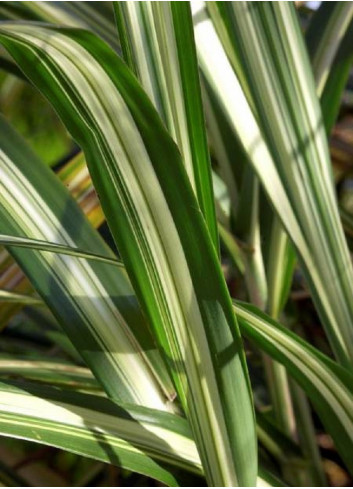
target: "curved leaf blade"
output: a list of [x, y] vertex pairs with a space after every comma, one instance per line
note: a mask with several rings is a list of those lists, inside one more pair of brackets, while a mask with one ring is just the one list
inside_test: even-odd
[[[154, 376], [148, 367], [149, 360], [160, 362], [160, 357], [154, 357], [154, 343], [146, 330], [146, 351], [149, 358], [144, 356], [128, 325], [134, 325], [142, 340], [144, 319], [137, 307], [132, 288], [123, 270], [90, 260], [21, 248], [11, 248], [11, 252], [21, 266], [44, 301], [51, 309], [86, 362], [111, 396], [117, 398], [121, 396], [130, 402], [156, 406], [163, 410], [164, 398]], [[43, 241], [56, 242], [65, 246], [83, 248], [87, 246], [95, 253], [114, 258], [111, 252], [97, 233], [86, 220], [76, 203], [50, 170], [31, 152], [23, 140], [6, 123], [4, 119], [0, 119], [0, 186], [1, 190], [0, 207], [0, 232], [7, 235], [22, 236]], [[150, 391], [146, 393], [146, 385], [150, 385]]]
[[[84, 149], [91, 174], [112, 232], [137, 294], [153, 326], [160, 345], [168, 361], [179, 396], [191, 424], [209, 482], [216, 485], [254, 484], [256, 477], [256, 448], [253, 409], [243, 349], [217, 256], [191, 188], [177, 148], [165, 130], [152, 105], [126, 67], [106, 45], [89, 33], [81, 31], [59, 30], [36, 26], [7, 24], [1, 27], [1, 39], [23, 70], [51, 101], [74, 137]], [[205, 278], [205, 262], [209, 279]]]
[[353, 377], [351, 373], [328, 358], [302, 339], [279, 324], [253, 306], [243, 303], [236, 302], [234, 308], [238, 318], [242, 333], [273, 358], [284, 365], [288, 371], [305, 391], [326, 428], [332, 437], [338, 450], [348, 469], [352, 472], [353, 470], [351, 455], [353, 448]]
[[125, 405], [119, 405], [101, 397], [26, 383], [8, 382], [0, 382], [0, 434], [53, 446], [104, 462], [114, 464], [159, 480], [174, 487], [179, 485], [168, 465], [201, 475], [200, 460], [185, 419], [156, 410]]
[[[226, 32], [233, 42], [227, 37], [223, 45], [232, 50], [233, 56], [228, 58], [214, 27], [200, 7], [199, 13], [195, 13], [196, 35], [202, 68], [228, 116], [230, 122], [237, 133], [269, 197], [297, 250], [316, 306], [335, 354], [343, 365], [350, 366], [353, 360], [353, 269], [339, 217], [333, 183], [326, 137], [309, 63], [293, 7], [288, 3], [269, 3], [221, 2], [214, 5], [210, 3], [214, 18], [220, 23], [219, 31]], [[250, 85], [256, 104], [257, 117], [253, 114], [249, 102], [229, 60], [235, 57], [242, 61], [241, 77], [248, 76], [246, 90]], [[264, 82], [258, 84], [259, 75]]]
[[118, 259], [94, 253], [70, 246], [39, 240], [31, 239], [23, 237], [19, 237], [0, 234], [0, 244], [7, 247], [15, 247], [32, 249], [73, 256], [80, 258], [85, 258], [91, 260], [95, 260], [115, 266], [122, 266], [122, 263]]

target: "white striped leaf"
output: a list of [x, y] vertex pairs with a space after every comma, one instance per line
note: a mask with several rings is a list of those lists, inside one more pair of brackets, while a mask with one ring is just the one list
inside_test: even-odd
[[353, 377], [351, 373], [324, 355], [298, 336], [276, 322], [253, 306], [238, 302], [233, 305], [238, 318], [242, 333], [273, 358], [284, 365], [288, 371], [305, 391], [326, 428], [332, 437], [338, 450], [348, 469], [353, 473], [353, 467], [351, 454], [353, 449]]
[[7, 302], [7, 303], [11, 302], [20, 303], [24, 305], [39, 305], [43, 304], [41, 300], [39, 298], [33, 297], [29, 295], [17, 293], [11, 291], [5, 290], [1, 290], [0, 288], [0, 303]]
[[258, 121], [255, 117], [212, 24], [202, 11], [195, 12], [196, 37], [202, 69], [239, 137], [272, 203], [280, 217], [297, 250], [317, 308], [336, 356], [345, 365], [350, 365], [353, 359], [353, 272], [347, 247], [339, 218], [333, 185], [326, 138], [309, 64], [296, 17], [291, 5], [284, 3], [236, 3], [218, 4], [212, 10], [217, 23], [223, 26], [224, 18], [228, 19], [223, 29], [235, 42], [225, 42], [226, 47], [232, 46], [242, 62], [242, 77], [245, 69], [256, 105]]
[[[56, 173], [80, 206], [90, 222], [94, 227], [98, 228], [105, 219], [103, 214], [97, 197], [91, 182], [87, 168], [82, 153], [78, 153]], [[0, 284], [1, 288], [10, 290], [23, 294], [30, 294], [33, 290], [32, 286], [22, 271], [5, 249], [0, 249]], [[0, 314], [0, 325], [5, 326], [13, 315], [22, 308], [21, 304], [13, 302], [2, 307]]]
[[[277, 219], [275, 217], [272, 221], [272, 230], [269, 241], [269, 257], [267, 270], [268, 288], [268, 310], [273, 316], [277, 317], [283, 306], [288, 294], [295, 260], [294, 252], [286, 234]], [[290, 397], [288, 397], [288, 388], [283, 381], [285, 374], [283, 367], [273, 364], [273, 372], [277, 377], [275, 388], [271, 388], [272, 397], [276, 413], [282, 421], [283, 426], [290, 428], [291, 417], [290, 414]], [[249, 105], [256, 110], [256, 103], [254, 103], [253, 93], [251, 89], [251, 83], [261, 85], [262, 83], [262, 77], [254, 78], [246, 77], [246, 68], [248, 59], [237, 59], [238, 63], [236, 69], [237, 75], [248, 98]], [[232, 50], [231, 43], [242, 43], [240, 36], [236, 38], [232, 38], [232, 33], [228, 36], [220, 34], [225, 45], [231, 48], [226, 51], [232, 60], [234, 60], [234, 53]], [[250, 29], [248, 35], [254, 35], [253, 31], [261, 32], [261, 27], [254, 22], [253, 30]], [[323, 50], [321, 54], [325, 54], [325, 50], [328, 51], [332, 48], [332, 43], [326, 44], [322, 43]], [[265, 128], [264, 133], [272, 131], [272, 125], [268, 121], [264, 124]], [[271, 148], [271, 143], [267, 147], [276, 160], [276, 155]], [[322, 24], [320, 22], [317, 27], [321, 37]], [[216, 24], [220, 28], [225, 28], [225, 21], [222, 25]], [[274, 27], [269, 35], [273, 32], [279, 37]], [[239, 22], [242, 22], [240, 13], [238, 13]], [[256, 12], [256, 6], [249, 6], [249, 9], [253, 8]], [[329, 100], [328, 104], [331, 109], [333, 105]], [[332, 29], [336, 36], [338, 29]], [[326, 66], [327, 70], [331, 67], [329, 62]], [[264, 166], [263, 164], [260, 171], [264, 172]], [[278, 64], [284, 65], [287, 63], [279, 62]], [[341, 21], [346, 22], [343, 18], [341, 15]], [[234, 27], [229, 26], [228, 31]], [[228, 14], [227, 19], [232, 18]], [[293, 41], [294, 46], [297, 41]], [[296, 71], [292, 68], [291, 72]], [[266, 4], [269, 8], [270, 4]], [[235, 108], [234, 113], [236, 117]]]
[[[0, 355], [0, 375], [2, 379], [15, 377], [25, 381], [29, 380], [46, 384], [52, 386], [64, 387], [67, 392], [64, 397], [68, 399], [68, 389], [78, 391], [90, 392], [99, 390], [99, 387], [89, 369], [66, 363], [56, 361], [49, 358], [37, 356], [36, 354], [35, 359], [29, 358], [25, 359], [12, 356], [8, 356]], [[278, 460], [289, 464], [300, 459], [300, 463], [303, 463], [298, 446], [289, 439], [272, 424], [268, 422], [262, 413], [257, 412], [256, 416], [257, 420], [257, 432], [259, 441], [271, 455]], [[260, 466], [259, 471], [257, 485], [261, 484], [261, 477], [264, 477], [267, 481], [266, 474]], [[190, 450], [190, 459], [198, 459], [192, 454], [196, 451], [196, 447]], [[191, 472], [198, 472], [197, 466], [191, 468]], [[201, 466], [199, 459], [197, 465]], [[174, 419], [170, 417], [171, 422]], [[44, 444], [46, 440], [42, 440]]]
[[69, 389], [82, 390], [88, 390], [101, 391], [101, 388], [95, 379], [91, 371], [87, 368], [60, 361], [56, 361], [49, 357], [41, 357], [37, 355], [33, 358], [23, 358], [12, 354], [7, 356], [1, 353], [0, 358], [0, 374], [2, 381], [6, 378], [12, 378], [27, 380], [32, 380], [52, 386], [63, 386]]
[[[110, 400], [88, 394], [76, 393], [69, 390], [56, 389], [31, 383], [3, 381], [0, 385], [0, 434], [56, 447], [91, 458], [122, 467], [152, 477], [170, 486], [180, 485], [174, 474], [176, 468], [198, 474], [202, 473], [199, 457], [186, 420], [178, 416], [155, 410], [136, 406], [116, 404]], [[174, 472], [169, 468], [174, 465]]]
[[0, 245], [8, 247], [14, 247], [25, 248], [34, 250], [38, 250], [78, 257], [79, 258], [85, 258], [91, 260], [95, 260], [115, 266], [122, 266], [122, 263], [118, 259], [94, 253], [70, 246], [39, 240], [0, 234]]
[[256, 477], [256, 448], [253, 409], [243, 349], [219, 262], [176, 146], [164, 128], [152, 105], [126, 67], [107, 46], [89, 32], [51, 29], [37, 26], [8, 24], [1, 27], [1, 40], [27, 75], [51, 101], [71, 133], [84, 150], [91, 175], [113, 235], [139, 299], [153, 327], [160, 346], [168, 361], [180, 399], [190, 421], [208, 482], [217, 485], [254, 484]]
[[[250, 94], [245, 103], [254, 110], [250, 117], [255, 123], [253, 145], [248, 139], [247, 144], [249, 158], [255, 165], [265, 187], [284, 224], [288, 225], [289, 207], [285, 210], [280, 195], [280, 184], [284, 182], [284, 190], [306, 241], [308, 254], [307, 275], [320, 275], [311, 289], [316, 296], [316, 304], [326, 325], [333, 347], [343, 363], [350, 364], [352, 351], [350, 351], [352, 315], [349, 304], [352, 288], [348, 281], [343, 284], [339, 293], [341, 304], [332, 295], [332, 290], [324, 290], [340, 274], [345, 262], [349, 263], [349, 258], [338, 219], [332, 183], [327, 147], [314, 90], [306, 55], [293, 12], [283, 13], [289, 6], [281, 3], [283, 17], [276, 15], [277, 6], [271, 3], [247, 4], [234, 3], [234, 12], [228, 13], [229, 4], [217, 3], [217, 7], [211, 6], [214, 20], [230, 60], [237, 59], [233, 66], [241, 83], [243, 99]], [[269, 304], [272, 313], [278, 314], [287, 281], [282, 271], [278, 273], [281, 262], [277, 250], [285, 258], [291, 255], [286, 235], [280, 229], [275, 237], [278, 248], [270, 247], [273, 261], [269, 263]], [[229, 98], [234, 97], [233, 118], [233, 126], [241, 137], [248, 138], [251, 123], [247, 122], [234, 89], [229, 89], [225, 109], [230, 112]], [[333, 225], [323, 218], [319, 224], [327, 229], [321, 234], [312, 224], [318, 222], [323, 213], [321, 203], [331, 215]], [[330, 278], [323, 276], [327, 266], [327, 258], [318, 254], [324, 250], [323, 240], [334, 267]], [[336, 244], [325, 243], [327, 230], [331, 232], [335, 225], [338, 229]], [[314, 105], [307, 100], [300, 106], [302, 91], [308, 86], [314, 101]], [[317, 167], [317, 173], [321, 174], [322, 160], [326, 165], [322, 181], [314, 176], [313, 167]], [[303, 183], [303, 161], [309, 168], [307, 181]], [[309, 186], [309, 196], [301, 207], [300, 203], [307, 188]], [[274, 400], [285, 392], [276, 385]], [[271, 173], [274, 168], [282, 181], [279, 185]], [[317, 200], [317, 207], [313, 209], [310, 187]], [[275, 409], [281, 415], [284, 406], [283, 399], [279, 398], [280, 409]], [[349, 310], [344, 317], [338, 319], [343, 307]], [[306, 123], [294, 119], [299, 112]], [[296, 223], [291, 230], [287, 225], [287, 230], [292, 238]], [[244, 126], [240, 132], [238, 122], [242, 117]], [[308, 77], [303, 76], [303, 65], [309, 73]], [[269, 168], [270, 154], [275, 165]], [[327, 318], [325, 308], [329, 310], [331, 318]], [[292, 169], [295, 178], [288, 179]], [[281, 369], [276, 367], [276, 372], [282, 376]], [[296, 246], [301, 254], [305, 248]], [[289, 410], [284, 419], [287, 425]], [[290, 101], [286, 108], [286, 95]], [[310, 137], [314, 140], [309, 149]], [[313, 118], [315, 106], [317, 118]], [[312, 241], [317, 240], [315, 250]], [[326, 199], [327, 188], [330, 198]], [[302, 77], [298, 83], [297, 74]], [[290, 157], [294, 163], [289, 165]], [[337, 293], [335, 285], [331, 288]], [[319, 285], [321, 291], [315, 292]], [[326, 200], [332, 205], [327, 205]]]
[[[140, 347], [129, 326], [134, 326], [142, 341], [144, 331], [141, 325], [145, 324], [125, 272], [118, 267], [79, 258], [23, 248], [11, 248], [11, 252], [26, 273], [39, 294], [55, 315], [78, 350], [111, 397], [164, 409], [164, 399], [154, 376], [148, 368], [147, 357], [141, 351]], [[0, 232], [7, 235], [22, 236], [37, 240], [54, 242], [71, 247], [88, 247], [95, 253], [115, 258], [98, 234], [90, 225], [71, 196], [50, 170], [32, 153], [21, 138], [0, 118], [1, 131], [0, 136]], [[146, 352], [159, 370], [164, 372], [164, 365], [153, 351], [153, 341], [145, 328]]]
[[[128, 405], [121, 405], [100, 397], [21, 382], [0, 382], [0, 434], [60, 448], [87, 457], [131, 470], [156, 479], [170, 486], [181, 485], [184, 481], [184, 472], [203, 477], [201, 462], [187, 422], [185, 418], [151, 409]], [[284, 486], [283, 482], [279, 480], [264, 468], [260, 467], [256, 483], [256, 487]], [[193, 480], [189, 477], [185, 480], [189, 483]]]
[[218, 238], [213, 196], [209, 158], [202, 106], [197, 62], [190, 8], [187, 2], [114, 2], [121, 45], [126, 61], [134, 71], [165, 123], [170, 133], [180, 149], [188, 176], [205, 218], [216, 249], [218, 249]]
[[[273, 319], [278, 319], [287, 301], [291, 288], [294, 270], [297, 260], [296, 254], [293, 246], [278, 217], [268, 205], [263, 210], [263, 216], [267, 210], [270, 216], [265, 225], [268, 223], [269, 230], [266, 258], [266, 271], [268, 287], [268, 299], [266, 311]], [[266, 356], [265, 365], [274, 413], [279, 424], [287, 434], [293, 436], [296, 430], [297, 416], [295, 416], [293, 401], [287, 374], [284, 367]]]
[[314, 76], [321, 105], [324, 122], [327, 134], [330, 134], [338, 114], [344, 89], [353, 63], [353, 51], [352, 47], [353, 35], [353, 6], [351, 2], [322, 2], [318, 10], [314, 13], [306, 32], [306, 42], [313, 69]]
[[82, 28], [90, 30], [94, 32], [111, 45], [114, 49], [119, 50], [119, 44], [116, 36], [113, 18], [113, 8], [110, 2], [76, 2], [66, 2], [36, 1], [28, 2], [26, 1], [16, 2], [16, 7], [8, 11], [14, 15], [12, 17], [8, 16], [9, 19], [28, 20], [39, 20], [48, 23], [52, 23], [59, 26]]

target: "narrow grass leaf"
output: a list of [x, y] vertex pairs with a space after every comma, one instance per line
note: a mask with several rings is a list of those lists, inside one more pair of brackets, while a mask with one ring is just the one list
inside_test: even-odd
[[[157, 354], [155, 347], [124, 271], [119, 268], [85, 259], [22, 248], [11, 248], [11, 252], [30, 279], [36, 290], [54, 314], [86, 362], [111, 396], [163, 409], [164, 398], [148, 365], [155, 360], [157, 369], [165, 370], [159, 356], [154, 356], [153, 350]], [[114, 256], [95, 230], [89, 224], [71, 196], [50, 170], [31, 152], [23, 140], [6, 124], [5, 120], [0, 119], [0, 186], [1, 190], [0, 205], [0, 233], [57, 243], [67, 246], [81, 248], [87, 246], [95, 253], [114, 258]], [[145, 337], [145, 356], [130, 328], [134, 325], [142, 344]]]
[[279, 219], [275, 214], [272, 218], [270, 240], [268, 248], [267, 270], [268, 290], [268, 300], [267, 311], [274, 319], [278, 318], [286, 303], [291, 289], [293, 274], [295, 266], [297, 261], [295, 251], [292, 244]]
[[180, 400], [190, 421], [208, 482], [215, 485], [250, 485], [256, 482], [256, 447], [253, 408], [243, 348], [217, 255], [186, 174], [179, 152], [147, 97], [122, 61], [95, 36], [85, 31], [60, 30], [30, 25], [8, 24], [1, 27], [1, 39], [23, 70], [51, 101], [73, 136], [84, 150], [89, 168], [111, 230], [139, 299], [153, 327], [160, 346], [169, 364]]
[[56, 447], [90, 458], [125, 468], [156, 479], [169, 486], [179, 485], [169, 466], [182, 469], [198, 474], [201, 473], [200, 460], [186, 420], [180, 417], [155, 410], [135, 406], [119, 405], [101, 397], [21, 382], [3, 381], [0, 385], [0, 434]]
[[39, 355], [36, 355], [35, 359], [29, 359], [19, 358], [15, 355], [7, 356], [0, 354], [0, 375], [2, 380], [8, 378], [34, 381], [46, 384], [52, 386], [60, 386], [68, 389], [83, 390], [91, 390], [98, 391], [102, 389], [89, 369], [68, 363], [60, 362], [47, 357], [39, 358]]
[[353, 377], [351, 373], [318, 351], [305, 341], [264, 314], [253, 306], [243, 303], [235, 303], [234, 307], [238, 318], [242, 333], [273, 358], [284, 365], [288, 371], [305, 391], [326, 428], [332, 437], [338, 450], [348, 469], [352, 472], [353, 468], [351, 456], [353, 448]]
[[17, 293], [10, 291], [4, 290], [0, 290], [0, 303], [7, 302], [11, 302], [20, 303], [24, 305], [40, 305], [44, 303], [39, 299], [35, 297], [28, 295]]
[[118, 259], [93, 253], [76, 248], [61, 244], [53, 243], [41, 240], [38, 240], [21, 237], [11, 236], [0, 234], [0, 245], [6, 246], [32, 249], [73, 256], [80, 258], [86, 258], [86, 259], [98, 261], [112, 265], [121, 267], [122, 263]]
[[305, 37], [309, 55], [311, 62], [318, 95], [321, 97], [328, 81], [334, 60], [338, 53], [341, 45], [349, 28], [353, 18], [353, 6], [351, 2], [323, 2], [313, 16], [309, 24]]
[[320, 100], [323, 117], [327, 134], [330, 134], [337, 117], [341, 104], [343, 91], [347, 82], [353, 61], [353, 51], [352, 47], [353, 37], [353, 5], [349, 2], [322, 2], [320, 6], [311, 19], [305, 36], [309, 54], [311, 60], [318, 93]]
[[214, 205], [209, 157], [201, 97], [199, 77], [190, 7], [187, 2], [114, 2], [117, 16], [120, 39], [127, 63], [134, 71], [153, 102], [182, 153], [184, 164], [216, 249], [218, 250], [218, 236]]
[[216, 5], [208, 3], [215, 21], [230, 38], [224, 45], [233, 49], [233, 56], [242, 60], [242, 77], [246, 72], [256, 105], [258, 120], [254, 115], [212, 24], [208, 20], [201, 6], [195, 14], [196, 36], [202, 68], [228, 116], [244, 147], [269, 197], [298, 252], [314, 300], [334, 352], [341, 363], [349, 367], [353, 361], [353, 271], [349, 254], [339, 217], [333, 184], [326, 137], [307, 55], [293, 6], [286, 3], [255, 3], [237, 2], [226, 4], [221, 2]]

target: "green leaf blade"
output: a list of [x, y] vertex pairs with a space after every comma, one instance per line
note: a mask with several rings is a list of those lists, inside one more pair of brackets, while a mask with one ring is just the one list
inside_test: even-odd
[[[37, 291], [55, 315], [82, 356], [112, 397], [122, 396], [130, 402], [158, 404], [163, 410], [165, 399], [155, 378], [147, 368], [137, 342], [127, 324], [137, 324], [139, 328], [144, 321], [133, 294], [133, 290], [123, 270], [118, 267], [111, 268], [105, 264], [74, 257], [15, 247], [10, 250], [30, 279]], [[52, 173], [29, 149], [22, 139], [1, 118], [0, 155], [0, 166], [1, 178], [0, 233], [18, 237], [22, 236], [39, 241], [55, 241], [64, 246], [83, 248], [87, 245], [94, 253], [114, 257], [109, 249], [89, 224], [72, 198]], [[131, 358], [126, 354], [133, 351], [137, 353], [137, 357]], [[144, 394], [146, 384], [152, 388], [148, 394]], [[153, 350], [153, 340], [146, 338]], [[119, 302], [121, 311], [116, 307]], [[114, 299], [109, 299], [109, 292]], [[140, 378], [136, 377], [137, 370]]]
[[[310, 286], [311, 292], [335, 355], [343, 365], [350, 366], [353, 359], [353, 300], [353, 271], [349, 254], [339, 217], [333, 183], [326, 136], [309, 62], [295, 12], [290, 4], [250, 3], [220, 3], [209, 11], [221, 11], [219, 16], [214, 15], [214, 19], [229, 35], [223, 42], [226, 49], [232, 49], [232, 56], [227, 57], [213, 26], [206, 18], [195, 26], [199, 33], [199, 48], [202, 68], [222, 101], [224, 107], [270, 199], [295, 246]], [[231, 68], [229, 60], [235, 58], [241, 61], [240, 80], [245, 76], [248, 83], [243, 88]], [[257, 114], [252, 113], [251, 106], [244, 93], [250, 87]], [[217, 50], [206, 50], [206, 27], [209, 36], [212, 31], [212, 41]], [[222, 64], [223, 76], [222, 81], [218, 73]], [[260, 76], [263, 83], [257, 83]]]
[[[216, 253], [190, 185], [178, 151], [151, 104], [123, 63], [100, 41], [90, 34], [82, 31], [61, 30], [15, 25], [2, 27], [2, 40], [20, 65], [52, 102], [69, 129], [84, 149], [89, 168], [112, 232], [137, 294], [153, 326], [160, 345], [168, 360], [177, 390], [191, 424], [207, 476], [213, 485], [255, 484], [256, 476], [256, 453], [253, 409], [243, 349]], [[204, 262], [208, 262], [209, 279], [205, 279]], [[33, 71], [33, 62], [38, 68]]]
[[273, 358], [283, 364], [290, 373], [304, 390], [311, 401], [329, 433], [333, 438], [337, 448], [348, 469], [352, 472], [353, 468], [350, 455], [353, 444], [353, 377], [350, 372], [337, 364], [311, 346], [306, 342], [249, 304], [241, 303], [235, 303], [235, 310], [237, 314], [242, 332]]
[[170, 468], [171, 466], [197, 474], [201, 473], [200, 461], [186, 421], [180, 417], [155, 410], [128, 405], [119, 405], [101, 397], [26, 383], [9, 381], [0, 384], [0, 434], [53, 446], [94, 459], [119, 466], [159, 480], [168, 485], [175, 486], [179, 485]]
[[332, 67], [334, 64], [334, 60], [340, 49], [340, 46], [348, 30], [353, 18], [353, 7], [351, 3], [347, 2], [331, 2], [329, 3], [323, 3], [313, 15], [306, 33], [306, 40], [314, 74], [318, 96], [322, 96], [329, 78]]
[[353, 11], [352, 4], [345, 2], [333, 2], [329, 3], [322, 3], [319, 8], [313, 15], [305, 35], [306, 41], [320, 100], [326, 131], [329, 136], [340, 109], [342, 94], [348, 79], [353, 60], [353, 51], [351, 47], [353, 39]]
[[205, 219], [214, 244], [218, 251], [219, 247], [211, 178], [210, 164], [201, 99], [200, 85], [190, 8], [187, 2], [178, 3], [170, 2], [152, 2], [136, 3], [116, 2], [116, 9], [118, 13], [120, 38], [123, 42], [123, 48], [126, 53], [125, 60], [138, 77], [141, 83], [153, 102], [180, 150], [187, 173]]
[[7, 247], [16, 247], [34, 249], [56, 253], [99, 261], [105, 263], [116, 266], [122, 266], [121, 262], [115, 258], [101, 255], [73, 247], [61, 244], [27, 238], [23, 237], [11, 236], [0, 234], [0, 244]]

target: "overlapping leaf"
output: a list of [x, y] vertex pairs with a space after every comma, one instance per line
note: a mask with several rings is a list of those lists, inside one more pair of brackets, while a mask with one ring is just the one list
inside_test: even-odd
[[121, 262], [115, 258], [107, 256], [104, 256], [77, 248], [71, 246], [33, 239], [0, 234], [0, 244], [4, 246], [10, 247], [25, 248], [34, 250], [38, 250], [61, 254], [94, 260], [109, 264], [115, 266], [122, 266]]
[[51, 386], [63, 386], [69, 389], [103, 391], [95, 379], [91, 371], [87, 368], [60, 361], [56, 361], [49, 357], [42, 357], [39, 355], [35, 355], [35, 358], [25, 358], [14, 355], [9, 356], [2, 354], [0, 356], [0, 373], [2, 380], [7, 378], [12, 379], [18, 379], [29, 380], [47, 384]]
[[209, 482], [217, 485], [254, 484], [256, 476], [256, 456], [253, 412], [244, 356], [229, 297], [215, 251], [190, 185], [178, 151], [157, 116], [153, 107], [125, 66], [102, 42], [87, 32], [56, 30], [37, 26], [8, 24], [1, 27], [1, 39], [24, 71], [52, 102], [70, 131], [85, 151], [89, 169], [112, 232], [137, 294], [152, 325], [161, 348], [168, 361], [180, 399], [188, 415]]
[[341, 104], [342, 92], [346, 84], [353, 61], [352, 41], [353, 37], [353, 6], [351, 2], [323, 2], [313, 16], [306, 32], [306, 41], [316, 84], [317, 92], [320, 99], [324, 122], [327, 133], [331, 132]]
[[9, 13], [13, 15], [12, 17], [5, 14], [5, 18], [11, 19], [28, 20], [39, 20], [45, 22], [49, 22], [61, 26], [83, 28], [90, 30], [94, 32], [111, 45], [114, 49], [119, 49], [119, 44], [116, 36], [113, 19], [113, 8], [111, 2], [65, 2], [39, 1], [25, 2], [17, 2], [14, 7], [9, 9]]
[[261, 312], [253, 306], [242, 303], [235, 303], [235, 310], [243, 334], [252, 340], [259, 347], [266, 352], [273, 358], [283, 364], [298, 383], [305, 391], [315, 408], [327, 430], [331, 435], [342, 458], [351, 472], [353, 471], [351, 455], [353, 448], [353, 377], [349, 371], [334, 362], [294, 334]]
[[[156, 410], [128, 405], [121, 405], [100, 397], [21, 382], [0, 382], [0, 434], [56, 447], [153, 477], [169, 486], [180, 485], [183, 481], [183, 471], [199, 476], [203, 475], [200, 459], [187, 422], [184, 418]], [[283, 486], [284, 484], [264, 468], [260, 467], [256, 487]]]
[[[202, 10], [195, 12], [196, 37], [202, 69], [240, 139], [272, 203], [279, 215], [299, 254], [316, 305], [337, 358], [345, 365], [350, 365], [353, 359], [353, 300], [353, 270], [338, 213], [332, 180], [326, 137], [309, 63], [296, 17], [291, 5], [284, 3], [256, 3], [236, 2], [227, 4], [220, 2], [215, 5], [208, 4], [230, 58], [228, 59], [212, 24]], [[239, 81], [234, 72], [229, 59], [237, 70], [240, 63], [240, 81], [245, 76], [256, 105], [256, 118], [253, 113]]]
[[[91, 181], [89, 175], [82, 153], [79, 153], [61, 168], [57, 173], [58, 177], [68, 189], [71, 194], [78, 203], [92, 225], [97, 228], [103, 223], [104, 217]], [[0, 249], [0, 286], [4, 289], [10, 289], [14, 292], [22, 294], [30, 294], [33, 289], [27, 278], [8, 252], [4, 249]], [[13, 302], [2, 306], [0, 316], [0, 327], [6, 326], [9, 320], [22, 306]]]
[[[137, 332], [142, 340], [147, 333], [146, 354], [160, 362], [153, 352], [154, 346], [134, 297], [132, 289], [124, 272], [117, 268], [73, 257], [21, 248], [11, 248], [11, 252], [24, 270], [43, 299], [51, 309], [86, 362], [95, 373], [111, 396], [163, 408], [164, 399], [135, 338], [127, 323], [138, 328]], [[18, 135], [1, 118], [0, 153], [1, 192], [0, 205], [0, 231], [5, 234], [50, 241], [71, 247], [86, 246], [95, 253], [115, 257], [87, 221], [69, 194], [52, 173], [29, 149]], [[151, 388], [146, 391], [146, 384]]]
[[136, 74], [159, 113], [182, 153], [184, 165], [204, 216], [215, 247], [218, 249], [218, 238], [213, 197], [209, 156], [202, 108], [198, 69], [190, 8], [187, 2], [176, 4], [172, 2], [115, 2], [115, 7], [121, 44], [126, 61]]
[[168, 485], [175, 486], [179, 485], [169, 466], [201, 474], [200, 460], [186, 420], [177, 416], [151, 409], [117, 404], [104, 398], [86, 394], [82, 394], [26, 383], [8, 382], [0, 382], [0, 434], [5, 435], [61, 448], [91, 458], [120, 466], [157, 479]]

